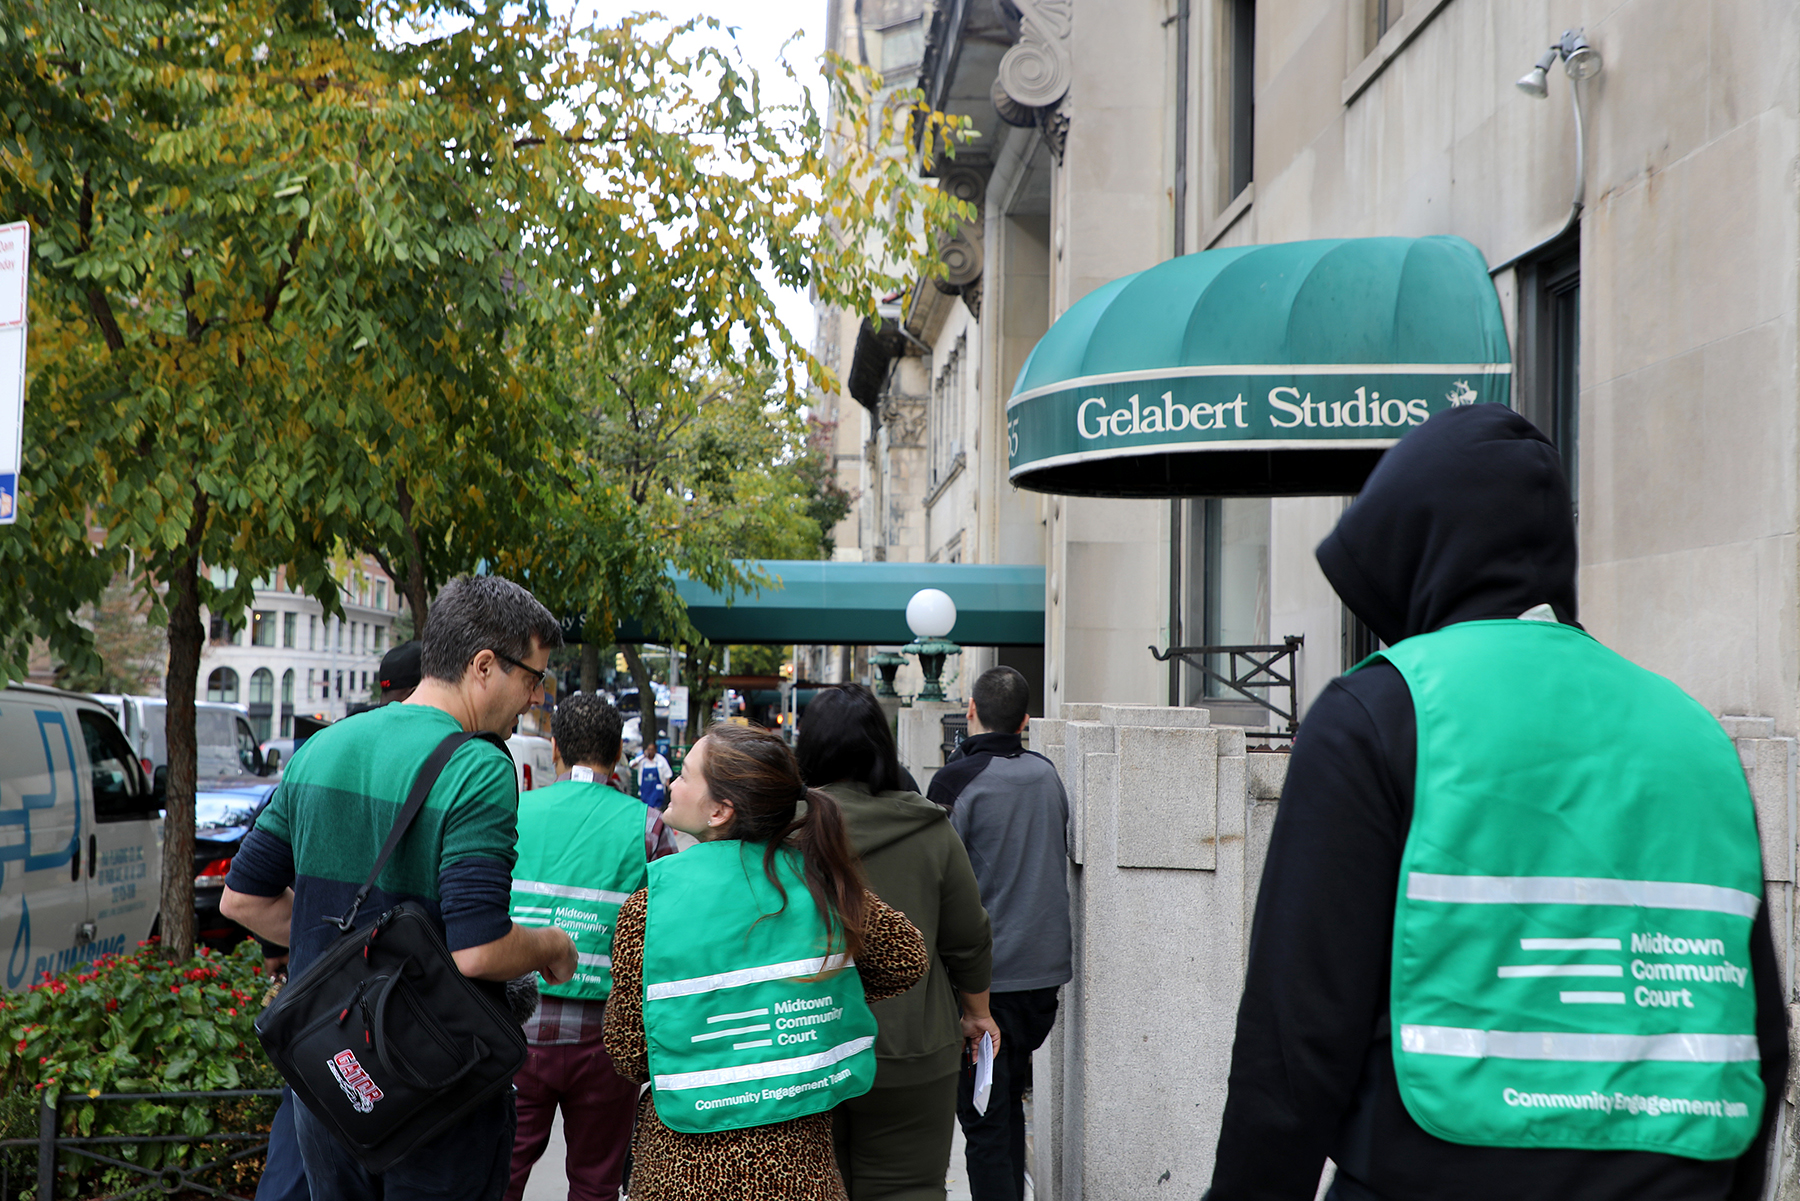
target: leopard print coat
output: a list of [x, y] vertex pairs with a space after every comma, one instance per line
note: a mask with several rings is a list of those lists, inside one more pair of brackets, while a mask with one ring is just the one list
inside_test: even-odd
[[[630, 1185], [631, 1201], [847, 1201], [834, 1156], [831, 1111], [773, 1124], [707, 1134], [678, 1133], [660, 1123], [649, 1089], [640, 1098], [632, 1149], [633, 1163]], [[611, 953], [613, 986], [605, 1011], [604, 1042], [619, 1074], [640, 1084], [648, 1080], [647, 1045], [642, 1016], [642, 970], [647, 890], [638, 890], [621, 907]], [[869, 917], [864, 947], [856, 966], [869, 1002], [904, 993], [926, 974], [930, 961], [921, 935], [902, 914], [865, 891]]]

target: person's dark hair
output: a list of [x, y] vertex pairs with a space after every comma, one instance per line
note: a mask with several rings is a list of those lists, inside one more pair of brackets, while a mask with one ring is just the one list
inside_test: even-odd
[[1012, 733], [1019, 730], [1027, 715], [1029, 702], [1029, 686], [1024, 676], [1013, 667], [999, 666], [985, 671], [977, 679], [970, 692], [980, 724], [991, 732]]
[[571, 766], [578, 764], [598, 764], [609, 766], [616, 764], [621, 752], [623, 717], [614, 706], [592, 693], [576, 692], [558, 702], [552, 718], [552, 734], [563, 762]]
[[560, 623], [524, 587], [499, 576], [464, 576], [448, 582], [432, 604], [422, 639], [421, 669], [424, 676], [451, 683], [460, 682], [471, 660], [485, 648], [522, 662], [530, 656], [534, 644], [555, 650], [563, 645]]
[[877, 792], [898, 790], [901, 786], [897, 749], [886, 715], [872, 691], [864, 685], [854, 684], [819, 690], [802, 715], [795, 751], [805, 782], [815, 788], [846, 780], [856, 781]]
[[[731, 803], [736, 813], [729, 833], [745, 843], [764, 845], [764, 871], [787, 903], [786, 892], [775, 872], [775, 859], [782, 846], [790, 844], [801, 852], [807, 886], [826, 923], [829, 954], [842, 936], [842, 950], [854, 959], [861, 953], [867, 920], [862, 873], [850, 843], [840, 806], [829, 794], [805, 786], [795, 756], [780, 736], [756, 726], [714, 725], [702, 739], [701, 775], [711, 796]], [[806, 812], [796, 813], [803, 797]]]

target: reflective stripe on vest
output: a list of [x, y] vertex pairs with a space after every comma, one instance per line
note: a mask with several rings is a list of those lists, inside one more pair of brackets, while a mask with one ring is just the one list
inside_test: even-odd
[[563, 985], [540, 985], [546, 995], [593, 1001], [604, 1000], [611, 992], [611, 950], [618, 909], [646, 881], [645, 810], [640, 803], [602, 784], [569, 780], [520, 795], [518, 853], [511, 893], [511, 917], [517, 925], [558, 927], [568, 933], [576, 946], [578, 967], [574, 978]]
[[826, 1110], [867, 1091], [873, 1084], [875, 1023], [852, 960], [842, 954], [827, 954], [825, 925], [806, 887], [797, 853], [785, 850], [775, 859], [787, 904], [764, 872], [762, 848], [730, 840], [701, 844], [650, 865], [644, 956], [644, 1019], [655, 1108], [664, 1125], [686, 1133], [711, 1132], [775, 1123]]
[[1419, 731], [1415, 799], [1396, 905], [1391, 990], [1396, 1075], [1407, 1110], [1426, 1131], [1452, 1142], [1491, 1146], [1653, 1151], [1702, 1159], [1735, 1158], [1752, 1143], [1764, 1108], [1748, 943], [1762, 892], [1760, 849], [1749, 792], [1735, 748], [1716, 720], [1671, 683], [1631, 664], [1573, 627], [1533, 621], [1479, 621], [1407, 640], [1380, 654], [1401, 672], [1411, 693]]

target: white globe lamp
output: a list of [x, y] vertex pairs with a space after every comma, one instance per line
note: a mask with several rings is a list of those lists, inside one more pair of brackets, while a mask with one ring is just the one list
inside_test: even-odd
[[947, 637], [954, 625], [957, 617], [956, 607], [951, 597], [940, 589], [929, 588], [918, 591], [909, 601], [906, 610], [907, 625], [919, 639], [935, 639]]
[[953, 600], [943, 590], [928, 588], [916, 592], [908, 603], [906, 611], [907, 622], [916, 639], [903, 648], [901, 652], [916, 655], [925, 678], [924, 685], [917, 699], [925, 701], [941, 701], [945, 699], [940, 677], [947, 656], [960, 653], [961, 648], [946, 638], [956, 622], [957, 612]]

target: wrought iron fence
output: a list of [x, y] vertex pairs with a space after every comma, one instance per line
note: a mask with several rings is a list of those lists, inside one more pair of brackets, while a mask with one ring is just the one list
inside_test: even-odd
[[[0, 1140], [0, 1149], [31, 1147], [37, 1148], [37, 1201], [50, 1201], [55, 1195], [55, 1179], [59, 1154], [75, 1154], [102, 1166], [122, 1169], [146, 1177], [146, 1182], [137, 1188], [109, 1195], [117, 1201], [138, 1196], [176, 1194], [188, 1190], [229, 1201], [250, 1201], [200, 1177], [204, 1174], [229, 1166], [266, 1150], [270, 1138], [267, 1131], [224, 1132], [203, 1134], [66, 1136], [60, 1133], [62, 1105], [73, 1103], [121, 1101], [158, 1103], [180, 1101], [218, 1101], [255, 1097], [280, 1098], [280, 1088], [152, 1093], [64, 1093], [55, 1104], [40, 1103], [38, 1137]], [[166, 1163], [148, 1167], [99, 1150], [149, 1144], [227, 1144], [227, 1152], [199, 1163]], [[11, 1197], [11, 1179], [0, 1179], [0, 1197]], [[242, 1150], [229, 1151], [229, 1144], [247, 1144]]]
[[[1151, 645], [1150, 652], [1160, 663], [1178, 658], [1210, 680], [1286, 720], [1286, 731], [1267, 733], [1292, 737], [1298, 726], [1296, 653], [1304, 644], [1304, 635], [1287, 635], [1282, 644], [1260, 645], [1228, 645], [1175, 647], [1163, 652]], [[1266, 696], [1269, 689], [1286, 691], [1288, 706], [1284, 709]], [[1224, 658], [1226, 670], [1221, 672], [1213, 664]], [[1262, 689], [1265, 695], [1259, 695], [1250, 689]]]

